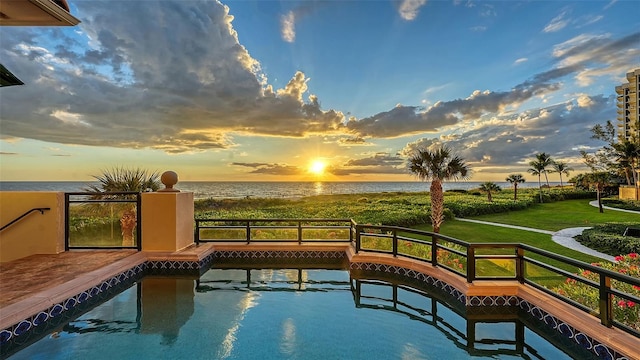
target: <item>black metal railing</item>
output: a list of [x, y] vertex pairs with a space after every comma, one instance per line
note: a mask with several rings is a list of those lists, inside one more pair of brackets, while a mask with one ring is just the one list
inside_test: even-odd
[[65, 194], [65, 250], [76, 249], [133, 249], [142, 250], [141, 218], [141, 193], [137, 192], [70, 192]]
[[[392, 226], [360, 225], [356, 224], [355, 237], [356, 253], [363, 251], [389, 254], [395, 257], [399, 256], [430, 263], [463, 277], [470, 283], [477, 280], [514, 280], [531, 286], [581, 310], [599, 317], [602, 324], [608, 327], [614, 326], [640, 338], [640, 333], [637, 328], [633, 328], [616, 319], [614, 312], [614, 302], [624, 301], [634, 308], [640, 307], [640, 297], [620, 290], [621, 287], [640, 289], [640, 279], [530, 246], [525, 244], [513, 243], [469, 243], [436, 233]], [[589, 291], [597, 293], [598, 307], [594, 309], [566, 295], [553, 290], [562, 278], [585, 286]], [[582, 274], [589, 273], [597, 277], [597, 281], [552, 265], [554, 262], [562, 266], [567, 266], [582, 270]], [[547, 274], [531, 276], [530, 270], [536, 268]], [[484, 266], [484, 271], [479, 271], [478, 266], [479, 262], [491, 262], [491, 266]], [[407, 251], [402, 248], [421, 246], [421, 251]], [[496, 262], [503, 264], [495, 266]]]
[[33, 212], [39, 211], [42, 214], [44, 214], [44, 211], [47, 211], [51, 209], [48, 207], [40, 207], [38, 208], [34, 208], [27, 211], [13, 220], [8, 223], [0, 228], [0, 231], [4, 230], [27, 216]]
[[353, 228], [354, 222], [350, 219], [195, 219], [195, 227], [194, 240], [196, 244], [207, 242], [240, 242], [244, 243], [291, 242], [299, 243], [322, 242], [337, 242], [346, 243], [353, 242], [354, 236]]
[[[617, 327], [635, 336], [640, 337], [637, 327], [632, 327], [617, 319], [614, 313], [614, 301], [625, 301], [640, 309], [640, 297], [622, 290], [623, 287], [640, 289], [640, 279], [520, 243], [471, 243], [436, 233], [403, 227], [363, 224], [358, 224], [350, 219], [196, 219], [194, 239], [196, 243], [211, 242], [234, 242], [241, 243], [284, 242], [297, 243], [322, 242], [348, 242], [354, 246], [356, 252], [381, 253], [428, 263], [460, 276], [470, 283], [483, 280], [500, 281], [514, 281], [531, 286], [587, 313], [599, 317], [602, 324], [608, 327]], [[556, 288], [566, 280], [578, 283], [597, 298], [597, 306], [589, 306], [584, 299], [574, 299], [568, 294], [559, 293]], [[597, 280], [590, 279], [578, 273], [578, 269], [591, 273]], [[304, 231], [310, 231], [317, 236], [305, 236]], [[324, 231], [325, 235], [319, 236], [318, 230]]]

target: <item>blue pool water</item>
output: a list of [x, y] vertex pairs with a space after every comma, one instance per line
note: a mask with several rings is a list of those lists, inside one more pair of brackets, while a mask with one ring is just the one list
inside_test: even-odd
[[475, 322], [471, 341], [467, 320], [450, 307], [429, 297], [425, 293], [379, 281], [350, 280], [349, 271], [284, 269], [240, 270], [211, 269], [198, 280], [182, 277], [146, 277], [112, 299], [98, 306], [9, 358], [14, 359], [321, 359], [462, 359], [489, 357], [499, 359], [568, 359], [572, 358], [518, 320], [513, 318]]

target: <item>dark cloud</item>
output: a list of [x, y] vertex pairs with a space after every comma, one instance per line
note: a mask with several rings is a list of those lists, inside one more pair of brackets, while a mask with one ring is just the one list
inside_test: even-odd
[[397, 174], [406, 172], [404, 165], [405, 161], [404, 158], [398, 155], [392, 155], [388, 153], [377, 153], [366, 157], [349, 160], [340, 166], [332, 167], [326, 171], [335, 175], [340, 176], [363, 174]]
[[253, 174], [280, 175], [299, 175], [302, 171], [296, 166], [288, 165], [284, 164], [268, 163], [243, 163], [235, 162], [230, 165], [237, 166], [246, 167], [254, 169], [248, 173]]

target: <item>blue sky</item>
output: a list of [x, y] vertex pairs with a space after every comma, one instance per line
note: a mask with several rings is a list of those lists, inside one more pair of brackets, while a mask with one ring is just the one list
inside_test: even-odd
[[[502, 181], [510, 173], [526, 174], [528, 162], [540, 151], [574, 167], [574, 174], [585, 170], [578, 150], [592, 150], [603, 144], [589, 138], [592, 125], [616, 119], [614, 87], [624, 82], [626, 73], [640, 67], [640, 22], [637, 1], [238, 1], [102, 1], [70, 0], [71, 13], [83, 22], [76, 27], [0, 27], [0, 60], [26, 85], [0, 88], [0, 180], [86, 180], [106, 169], [118, 166], [177, 171], [182, 180], [258, 181], [281, 180], [374, 181], [415, 179], [406, 171], [405, 160], [415, 147], [449, 145], [472, 166], [474, 181]], [[308, 170], [317, 159], [326, 165], [322, 174]]]

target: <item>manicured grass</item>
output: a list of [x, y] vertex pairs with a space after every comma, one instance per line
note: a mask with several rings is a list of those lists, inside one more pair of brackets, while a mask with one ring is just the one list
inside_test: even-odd
[[[597, 257], [573, 250], [556, 243], [552, 240], [550, 235], [528, 231], [521, 230], [488, 225], [453, 220], [446, 221], [441, 229], [441, 233], [470, 243], [523, 243], [541, 249], [588, 263], [604, 261]], [[423, 230], [429, 231], [431, 225], [423, 225]], [[566, 267], [562, 267], [568, 270], [572, 270], [572, 268]], [[531, 256], [537, 259], [542, 259], [537, 256]]]
[[640, 224], [640, 214], [636, 214], [604, 209], [604, 213], [600, 213], [597, 207], [590, 206], [588, 200], [567, 200], [550, 203], [537, 204], [526, 210], [516, 211], [478, 216], [472, 218], [479, 220], [534, 228], [553, 231], [557, 231], [561, 229], [573, 227], [586, 227], [609, 222], [635, 222]]

